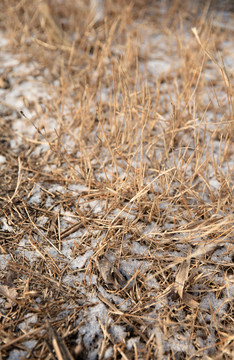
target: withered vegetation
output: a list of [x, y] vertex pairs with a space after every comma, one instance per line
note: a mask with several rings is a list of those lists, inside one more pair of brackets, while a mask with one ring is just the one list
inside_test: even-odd
[[[233, 157], [233, 56], [233, 8], [227, 2], [181, 1], [108, 0], [99, 2], [82, 0], [20, 0], [2, 0], [0, 6], [0, 31], [9, 40], [2, 51], [18, 58], [24, 67], [16, 69], [12, 63], [0, 72], [0, 152], [4, 159], [0, 164], [0, 359], [6, 359], [15, 352], [24, 359], [233, 359], [233, 212], [233, 184], [232, 179]], [[32, 115], [28, 115], [17, 106], [8, 102], [14, 87], [31, 79], [29, 94], [39, 82], [45, 91], [35, 99], [22, 93], [21, 101]]]

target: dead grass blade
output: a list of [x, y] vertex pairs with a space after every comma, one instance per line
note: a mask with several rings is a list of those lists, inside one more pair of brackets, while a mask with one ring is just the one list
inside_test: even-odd
[[12, 201], [16, 196], [22, 180], [22, 164], [19, 156], [18, 158], [18, 175], [16, 187], [14, 193], [10, 199], [9, 198], [9, 202], [13, 202]]
[[56, 330], [48, 323], [47, 322], [47, 326], [51, 343], [52, 344], [58, 360], [74, 360], [73, 356], [70, 353], [65, 343], [59, 336]]
[[91, 360], [114, 359], [218, 359], [231, 360], [233, 356], [233, 301], [232, 296], [233, 274], [233, 87], [233, 10], [228, 9], [228, 1], [216, 2], [189, 1], [155, 2], [139, 0], [129, 3], [124, 0], [73, 1], [67, 0], [1, 0], [0, 5], [0, 309], [0, 346], [2, 359], [15, 358], [42, 359], [70, 359], [75, 358]]
[[188, 278], [189, 271], [190, 267], [190, 259], [185, 259], [180, 265], [175, 279], [175, 283], [174, 288], [175, 286], [175, 291], [177, 291], [181, 299], [183, 298], [184, 290], [184, 286]]

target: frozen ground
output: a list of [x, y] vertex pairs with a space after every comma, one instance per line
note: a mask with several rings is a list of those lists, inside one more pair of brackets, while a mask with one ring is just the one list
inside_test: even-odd
[[[127, 172], [125, 166], [125, 160], [120, 158], [115, 166], [109, 162], [110, 152], [105, 148], [94, 154], [93, 142], [98, 141], [96, 126], [89, 132], [90, 139], [86, 143], [86, 151], [92, 151], [89, 156], [98, 186], [85, 180], [78, 181], [79, 175], [70, 180], [74, 174], [82, 174], [81, 164], [66, 167], [62, 161], [56, 163], [50, 160], [51, 142], [56, 148], [56, 133], [60, 131], [62, 118], [69, 124], [73, 104], [70, 98], [65, 96], [59, 113], [48, 115], [48, 106], [56, 100], [58, 82], [45, 83], [48, 69], [43, 70], [36, 61], [28, 62], [10, 48], [6, 34], [0, 31], [0, 131], [7, 131], [11, 134], [6, 153], [0, 153], [0, 171], [5, 174], [13, 155], [17, 161], [17, 183], [10, 186], [7, 200], [2, 187], [0, 197], [16, 210], [18, 186], [22, 187], [28, 180], [32, 186], [24, 195], [17, 223], [5, 207], [1, 212], [0, 223], [1, 233], [8, 236], [0, 245], [0, 268], [2, 275], [0, 287], [1, 318], [8, 318], [10, 309], [20, 303], [22, 296], [28, 296], [30, 305], [26, 309], [17, 327], [18, 336], [27, 335], [24, 340], [7, 345], [17, 337], [16, 333], [2, 345], [2, 352], [9, 348], [8, 360], [30, 357], [39, 340], [29, 338], [39, 321], [41, 309], [45, 307], [49, 291], [54, 291], [54, 296], [61, 291], [70, 295], [73, 301], [64, 301], [58, 312], [49, 312], [49, 320], [61, 322], [71, 319], [72, 325], [67, 332], [77, 329], [76, 343], [81, 344], [87, 352], [87, 359], [113, 359], [119, 352], [123, 359], [130, 359], [135, 352], [141, 360], [147, 355], [141, 355], [147, 341], [159, 350], [155, 358], [167, 359], [171, 353], [181, 360], [186, 352], [192, 358], [215, 358], [217, 343], [221, 340], [225, 356], [231, 356], [231, 341], [228, 336], [217, 339], [217, 327], [225, 334], [225, 323], [230, 324], [231, 310], [234, 289], [231, 269], [233, 262], [232, 234], [230, 230], [233, 218], [232, 207], [225, 186], [230, 190], [233, 185], [230, 175], [234, 164], [230, 142], [224, 137], [229, 125], [226, 116], [229, 100], [224, 90], [218, 67], [212, 61], [203, 71], [204, 80], [216, 82], [212, 92], [202, 92], [199, 105], [207, 106], [206, 116], [201, 116], [198, 108], [196, 117], [187, 121], [185, 131], [182, 127], [178, 133], [181, 150], [170, 152], [164, 159], [164, 138], [159, 136], [168, 130], [170, 110], [158, 114], [160, 127], [155, 127], [145, 121], [144, 127], [151, 127], [151, 136], [157, 138], [157, 146], [152, 142], [147, 144], [141, 152], [143, 132], [141, 126], [135, 133], [135, 152]], [[167, 82], [170, 77], [173, 87], [181, 85], [173, 83], [173, 75], [177, 75], [183, 64], [178, 52], [175, 37], [151, 31], [144, 31], [144, 42], [141, 48], [139, 68], [148, 86], [153, 87], [161, 80], [160, 96], [162, 103], [178, 102], [178, 95], [173, 89], [169, 95]], [[186, 194], [186, 188], [181, 189], [178, 178], [165, 185], [168, 189], [163, 189], [160, 173], [152, 168], [152, 156], [164, 165], [164, 172], [173, 173], [175, 168], [180, 169], [191, 180], [195, 171], [192, 160], [197, 138], [202, 139], [200, 143], [200, 165], [206, 167], [206, 179], [196, 178], [187, 184], [195, 191]], [[180, 212], [181, 202], [169, 201], [169, 196], [182, 199], [181, 191], [185, 194], [189, 206], [196, 206], [194, 194], [202, 193], [203, 207], [207, 211], [200, 225], [201, 216], [189, 218], [189, 211], [184, 210], [184, 218], [177, 223], [176, 216]], [[68, 159], [71, 154], [79, 159], [85, 157], [76, 145], [83, 133], [80, 125], [73, 130], [63, 134], [60, 140], [67, 151], [62, 154]], [[233, 80], [234, 66], [233, 41], [231, 37], [223, 40], [219, 47], [229, 78]], [[48, 261], [49, 265], [40, 290], [34, 290], [23, 264], [27, 263], [34, 273], [41, 273], [35, 264]], [[165, 214], [165, 221], [159, 223], [155, 215], [141, 216], [139, 202], [147, 197], [148, 204], [153, 203], [156, 195], [160, 197], [156, 214]], [[131, 181], [142, 162], [149, 165], [136, 193], [131, 192]], [[27, 156], [41, 159], [37, 175], [36, 162], [31, 166], [35, 170], [26, 176], [30, 160], [25, 161], [21, 155], [26, 142], [32, 145]], [[90, 112], [101, 96], [103, 103], [107, 103], [112, 89], [103, 86], [99, 94], [90, 100]], [[109, 207], [108, 197], [118, 196], [123, 186], [130, 191], [115, 209]], [[220, 198], [220, 209], [213, 210], [213, 197], [220, 197], [221, 187], [227, 198], [226, 207]], [[21, 261], [17, 281], [23, 282], [21, 290], [14, 286], [15, 272], [10, 264]], [[8, 251], [7, 243], [20, 232], [21, 224], [23, 233], [20, 240]], [[184, 42], [189, 44], [194, 34], [187, 28], [184, 34]], [[196, 314], [195, 329], [186, 328], [186, 322]], [[120, 113], [117, 119], [120, 127], [125, 127], [125, 113]], [[28, 209], [27, 222], [23, 218], [23, 205]], [[170, 329], [166, 335], [161, 326], [164, 321]], [[114, 238], [120, 234], [122, 241], [115, 246]], [[117, 176], [121, 180], [114, 188], [110, 188]], [[25, 231], [27, 224], [33, 225], [34, 231]], [[121, 233], [122, 223], [130, 228]], [[164, 316], [170, 307], [171, 312], [167, 320]], [[105, 190], [98, 185], [106, 180]], [[150, 43], [151, 53], [144, 57]], [[188, 106], [192, 106], [193, 97], [191, 93]], [[74, 205], [66, 206], [65, 197]], [[214, 108], [224, 109], [224, 112], [214, 112]], [[109, 124], [104, 124], [104, 132], [109, 130]], [[69, 181], [55, 181], [63, 176]], [[119, 53], [122, 49], [114, 48], [113, 52]], [[111, 70], [106, 59], [106, 71]], [[43, 327], [40, 331], [42, 335], [47, 331]], [[209, 163], [207, 154], [214, 158]], [[7, 278], [9, 271], [14, 280]], [[37, 212], [37, 216], [33, 218], [33, 211]], [[107, 247], [108, 237], [112, 239]], [[110, 223], [114, 227], [109, 231]], [[187, 312], [182, 304], [189, 308]], [[54, 234], [58, 235], [57, 243]]]

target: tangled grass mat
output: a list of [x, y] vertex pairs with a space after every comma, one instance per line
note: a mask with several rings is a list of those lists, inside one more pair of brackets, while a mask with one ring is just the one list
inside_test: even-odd
[[50, 0], [2, 0], [0, 4], [0, 291], [0, 359], [77, 359], [143, 359], [217, 359], [233, 359], [233, 178], [233, 78], [234, 74], [233, 33], [233, 8], [229, 2], [115, 0]]

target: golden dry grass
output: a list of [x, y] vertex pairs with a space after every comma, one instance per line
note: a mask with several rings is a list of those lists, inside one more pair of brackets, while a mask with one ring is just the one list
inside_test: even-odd
[[[0, 260], [2, 264], [10, 259], [0, 275], [0, 358], [5, 359], [16, 349], [32, 359], [233, 359], [233, 215], [232, 211], [233, 193], [232, 171], [233, 165], [233, 68], [225, 67], [225, 57], [231, 56], [233, 8], [226, 3], [172, 1], [167, 3], [163, 12], [159, 2], [143, 1], [107, 0], [103, 3], [105, 16], [97, 16], [97, 10], [85, 0], [68, 1], [4, 0], [0, 6], [1, 30], [10, 41], [4, 51], [17, 55], [25, 66], [33, 66], [29, 75], [9, 65], [1, 76], [0, 86], [9, 97], [15, 84], [21, 84], [30, 75], [44, 86], [45, 91], [50, 97], [38, 97], [37, 102], [22, 95], [23, 105], [35, 115], [29, 117], [3, 100], [0, 121], [0, 150], [7, 160], [1, 165], [0, 212]], [[35, 340], [30, 350], [25, 342]], [[22, 128], [16, 127], [16, 123], [23, 123]], [[222, 11], [229, 10], [228, 18]]]

